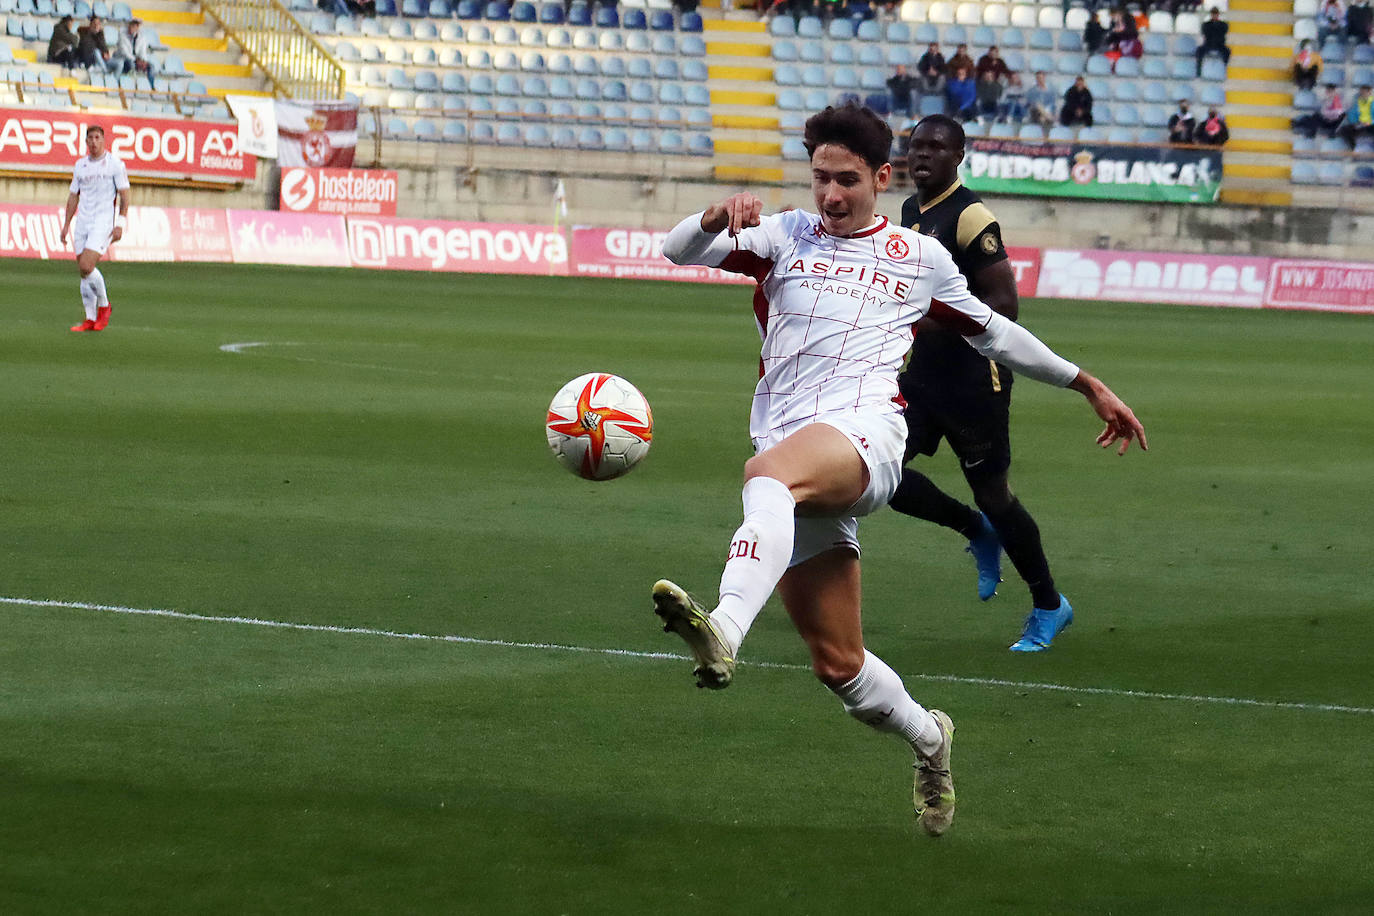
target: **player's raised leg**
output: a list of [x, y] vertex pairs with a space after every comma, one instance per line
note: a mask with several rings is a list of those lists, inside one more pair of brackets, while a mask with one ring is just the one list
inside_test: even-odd
[[908, 694], [898, 674], [864, 646], [860, 618], [860, 566], [858, 557], [849, 547], [828, 550], [789, 569], [780, 582], [779, 591], [791, 619], [810, 650], [813, 674], [839, 698], [848, 714], [876, 730], [897, 735], [912, 748], [917, 762], [913, 809], [922, 828], [932, 836], [945, 832], [953, 821], [955, 796], [949, 761], [954, 727], [945, 713], [925, 709]]

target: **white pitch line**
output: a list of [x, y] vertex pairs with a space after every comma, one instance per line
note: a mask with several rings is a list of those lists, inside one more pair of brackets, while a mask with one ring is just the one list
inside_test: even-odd
[[[673, 653], [480, 638], [463, 636], [411, 633], [364, 627], [349, 627], [281, 621], [239, 616], [216, 616], [167, 609], [141, 608], [91, 603], [0, 596], [0, 604], [81, 610], [202, 622], [238, 624], [296, 631], [371, 636], [395, 639], [444, 642], [461, 644], [664, 660], [691, 661], [688, 657]], [[1288, 701], [1270, 701], [1247, 698], [1196, 695], [1113, 688], [1090, 687], [989, 678], [931, 674], [905, 674], [910, 678], [934, 682], [1143, 699], [1178, 701], [1272, 709], [1374, 715], [1374, 707]], [[741, 661], [741, 666], [809, 672], [809, 666], [763, 661]]]

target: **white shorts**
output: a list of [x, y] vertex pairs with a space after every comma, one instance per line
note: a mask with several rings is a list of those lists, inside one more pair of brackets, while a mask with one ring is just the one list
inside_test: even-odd
[[[795, 517], [794, 547], [789, 567], [798, 565], [828, 550], [838, 547], [848, 548], [858, 555], [861, 551], [857, 536], [858, 517], [870, 514], [887, 505], [900, 483], [907, 430], [901, 411], [885, 411], [872, 413], [828, 415], [816, 420], [841, 431], [851, 442], [869, 470], [869, 482], [864, 492], [842, 517]], [[761, 440], [764, 448], [775, 443], [768, 440]], [[761, 451], [760, 442], [756, 441], [756, 448]]]
[[95, 251], [101, 255], [105, 255], [109, 247], [113, 230], [113, 223], [76, 222], [73, 226], [72, 232], [74, 252], [78, 255], [86, 250]]

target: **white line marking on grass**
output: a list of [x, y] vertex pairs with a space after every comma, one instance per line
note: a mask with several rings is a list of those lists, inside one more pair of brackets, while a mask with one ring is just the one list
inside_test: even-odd
[[[406, 633], [375, 628], [312, 624], [237, 616], [216, 616], [168, 609], [140, 608], [92, 603], [0, 596], [0, 604], [44, 608], [58, 608], [216, 623], [226, 623], [296, 631], [371, 636], [395, 639], [444, 642], [460, 644], [663, 660], [690, 661], [687, 656], [671, 653], [494, 639], [449, 635]], [[1000, 687], [1090, 695], [1189, 702], [1273, 709], [1374, 715], [1374, 707], [1197, 695], [1113, 688], [1089, 687], [989, 678], [932, 674], [906, 674], [905, 677], [927, 681], [989, 687]], [[779, 670], [810, 671], [809, 666], [765, 661], [740, 661], [741, 666]]]
[[[300, 362], [332, 365], [345, 367], [431, 376], [441, 375], [437, 371], [412, 368], [362, 363], [270, 353], [263, 353], [266, 357]], [[252, 349], [267, 347], [291, 347], [303, 345], [296, 342], [282, 342], [250, 341], [225, 344], [218, 346], [220, 351], [233, 354], [242, 354]]]

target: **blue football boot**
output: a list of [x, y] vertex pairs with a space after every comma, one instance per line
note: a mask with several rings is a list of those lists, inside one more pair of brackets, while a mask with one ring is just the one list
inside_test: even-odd
[[1009, 647], [1012, 652], [1038, 652], [1049, 648], [1052, 640], [1074, 620], [1073, 608], [1061, 593], [1059, 607], [1052, 609], [1034, 608], [1025, 620], [1022, 636]]
[[977, 588], [979, 598], [985, 602], [994, 596], [1001, 581], [1001, 572], [1000, 559], [1002, 548], [998, 535], [985, 515], [980, 513], [981, 527], [970, 540], [965, 550], [972, 555], [975, 560], [978, 577]]

